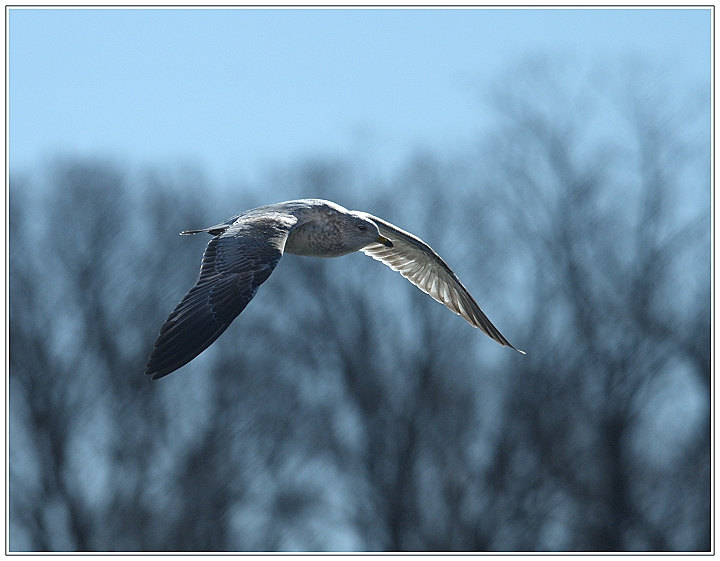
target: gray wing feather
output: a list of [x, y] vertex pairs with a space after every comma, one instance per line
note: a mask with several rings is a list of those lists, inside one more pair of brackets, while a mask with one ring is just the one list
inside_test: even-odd
[[472, 325], [478, 328], [503, 346], [508, 346], [522, 353], [511, 344], [490, 321], [456, 275], [436, 252], [419, 238], [373, 215], [362, 213], [369, 219], [376, 223], [381, 235], [391, 240], [393, 244], [392, 248], [379, 244], [373, 244], [364, 248], [362, 252], [394, 269], [416, 286], [455, 313], [460, 315]]
[[200, 231], [211, 231], [217, 234], [209, 243], [204, 253], [199, 277], [196, 283], [176, 307], [162, 327], [145, 371], [155, 379], [162, 377], [188, 363], [211, 345], [243, 310], [254, 296], [259, 286], [268, 278], [283, 254], [283, 247], [294, 219], [288, 218], [283, 221], [256, 223], [245, 221], [241, 223], [228, 225], [221, 231], [221, 225]]

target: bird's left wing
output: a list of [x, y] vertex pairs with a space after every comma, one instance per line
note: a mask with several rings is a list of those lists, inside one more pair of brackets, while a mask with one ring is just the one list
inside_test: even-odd
[[170, 315], [162, 327], [145, 371], [155, 379], [165, 376], [189, 362], [210, 346], [242, 311], [254, 296], [259, 286], [268, 278], [283, 254], [283, 248], [290, 229], [295, 222], [294, 217], [282, 217], [276, 220], [242, 220], [221, 230], [217, 227], [197, 231], [211, 231], [216, 234], [205, 250], [198, 280]]
[[490, 321], [456, 275], [436, 252], [419, 238], [379, 218], [367, 213], [361, 213], [368, 219], [376, 223], [381, 235], [391, 240], [393, 247], [377, 244], [372, 244], [362, 249], [364, 253], [396, 270], [416, 286], [455, 313], [460, 315], [472, 325], [478, 328], [503, 346], [508, 346], [522, 353], [511, 344]]

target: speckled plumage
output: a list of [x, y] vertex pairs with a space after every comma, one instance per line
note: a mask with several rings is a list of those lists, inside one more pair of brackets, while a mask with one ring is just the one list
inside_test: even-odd
[[199, 277], [195, 285], [176, 307], [162, 327], [146, 368], [146, 373], [156, 379], [166, 375], [186, 364], [212, 344], [242, 311], [254, 296], [258, 288], [269, 276], [284, 253], [318, 257], [337, 257], [360, 250], [399, 272], [412, 283], [502, 345], [514, 348], [491, 323], [454, 273], [430, 247], [417, 237], [367, 213], [348, 210], [332, 202], [318, 199], [303, 199], [268, 205], [247, 211], [209, 228], [186, 231], [181, 234], [209, 233], [214, 236], [204, 254]]

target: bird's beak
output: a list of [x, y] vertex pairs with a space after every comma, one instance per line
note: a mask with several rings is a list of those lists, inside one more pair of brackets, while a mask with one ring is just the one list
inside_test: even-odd
[[375, 241], [387, 247], [391, 248], [394, 246], [393, 245], [392, 241], [385, 237], [381, 235], [379, 235], [376, 239]]

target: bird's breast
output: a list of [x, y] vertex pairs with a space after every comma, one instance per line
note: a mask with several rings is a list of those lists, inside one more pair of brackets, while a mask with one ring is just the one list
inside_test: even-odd
[[341, 256], [353, 252], [344, 246], [340, 230], [330, 225], [321, 225], [316, 222], [312, 222], [293, 228], [289, 235], [284, 248], [285, 253], [307, 256], [328, 258]]

